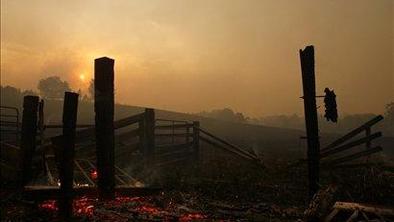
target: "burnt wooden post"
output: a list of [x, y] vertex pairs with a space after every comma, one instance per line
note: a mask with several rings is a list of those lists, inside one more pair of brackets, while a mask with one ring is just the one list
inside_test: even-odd
[[155, 148], [155, 116], [154, 109], [148, 108], [146, 108], [145, 110], [144, 121], [145, 119], [144, 126], [145, 130], [144, 141], [144, 150], [145, 162], [147, 166], [151, 165], [153, 161]]
[[199, 160], [200, 151], [199, 153], [200, 146], [199, 137], [200, 132], [199, 129], [200, 125], [199, 121], [193, 121], [193, 143], [194, 159], [197, 163]]
[[106, 57], [95, 59], [94, 75], [95, 93], [95, 122], [96, 144], [97, 167], [98, 177], [98, 182], [99, 195], [101, 199], [110, 199], [114, 197], [115, 178], [114, 175], [115, 171], [114, 164], [114, 127], [113, 123], [114, 119], [114, 60]]
[[303, 50], [299, 51], [300, 55], [302, 74], [304, 107], [306, 128], [308, 149], [307, 150], [308, 167], [309, 187], [309, 197], [312, 198], [315, 193], [319, 190], [319, 160], [320, 148], [318, 127], [318, 123], [316, 103], [315, 81], [314, 56], [314, 46], [308, 46]]
[[22, 125], [21, 134], [21, 177], [21, 186], [25, 185], [31, 180], [32, 174], [32, 165], [33, 155], [35, 151], [36, 147], [37, 123], [37, 117], [39, 97], [37, 96], [24, 96], [23, 107]]
[[60, 160], [59, 167], [60, 190], [58, 203], [60, 216], [66, 219], [71, 218], [72, 214], [72, 207], [73, 185], [74, 150], [75, 146], [76, 123], [77, 121], [78, 99], [79, 95], [76, 93], [69, 92], [65, 92], [63, 110], [63, 134], [61, 143], [58, 147], [60, 150], [58, 159]]

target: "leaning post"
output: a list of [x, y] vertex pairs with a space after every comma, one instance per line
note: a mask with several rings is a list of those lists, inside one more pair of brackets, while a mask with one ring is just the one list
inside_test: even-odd
[[97, 163], [98, 181], [98, 185], [99, 195], [101, 199], [112, 199], [114, 196], [115, 179], [114, 172], [115, 174], [114, 161], [114, 127], [113, 123], [114, 119], [114, 60], [106, 57], [95, 59], [94, 73], [95, 95], [95, 122], [96, 144]]
[[319, 190], [319, 162], [320, 146], [319, 139], [317, 111], [316, 104], [315, 73], [314, 50], [314, 46], [308, 46], [303, 50], [299, 51], [301, 63], [302, 76], [303, 90], [304, 108], [308, 148], [307, 149], [308, 168], [309, 190], [309, 197], [312, 198], [315, 193]]
[[39, 98], [38, 96], [24, 96], [23, 107], [22, 124], [21, 135], [21, 185], [23, 186], [27, 184], [31, 180], [32, 174], [32, 165], [33, 155], [35, 151], [36, 147], [37, 125], [37, 117]]
[[58, 202], [60, 216], [65, 220], [69, 220], [72, 215], [72, 208], [73, 186], [73, 178], [74, 156], [75, 143], [76, 125], [77, 120], [78, 100], [79, 95], [77, 93], [69, 92], [65, 92], [64, 98], [63, 113], [63, 133], [62, 140], [60, 146], [56, 146], [60, 149], [58, 160], [60, 161], [59, 168], [60, 190]]

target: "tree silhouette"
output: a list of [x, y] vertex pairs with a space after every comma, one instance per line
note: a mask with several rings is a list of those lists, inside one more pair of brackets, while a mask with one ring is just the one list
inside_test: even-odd
[[88, 96], [92, 101], [94, 98], [94, 79], [91, 79], [89, 84], [88, 91]]
[[64, 81], [61, 80], [60, 77], [56, 76], [52, 76], [44, 79], [41, 79], [38, 84], [38, 88], [42, 97], [47, 98], [53, 98], [57, 99], [59, 98], [63, 98], [65, 90], [66, 91], [71, 91], [71, 89], [69, 86], [68, 82]]

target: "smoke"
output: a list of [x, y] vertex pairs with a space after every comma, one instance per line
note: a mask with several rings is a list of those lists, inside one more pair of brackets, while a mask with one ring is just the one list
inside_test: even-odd
[[298, 49], [310, 44], [316, 45], [316, 69], [318, 93], [326, 87], [334, 88], [337, 93], [340, 112], [348, 113], [365, 112], [382, 112], [384, 105], [393, 99], [393, 28], [392, 24], [393, 12], [392, 0], [373, 1], [365, 0], [343, 1], [339, 0], [312, 2], [308, 0], [295, 1], [225, 0], [188, 2], [179, 0], [159, 1], [55, 1], [44, 0], [30, 1], [1, 1], [1, 84], [10, 84], [25, 88], [35, 88], [39, 79], [52, 75], [58, 75], [69, 83], [76, 90], [85, 90], [88, 86], [77, 78], [82, 73], [89, 79], [93, 76], [93, 60], [105, 55], [115, 59], [116, 100], [122, 103], [188, 112], [196, 112], [227, 107], [243, 112], [252, 117], [280, 113], [302, 113], [300, 70]]

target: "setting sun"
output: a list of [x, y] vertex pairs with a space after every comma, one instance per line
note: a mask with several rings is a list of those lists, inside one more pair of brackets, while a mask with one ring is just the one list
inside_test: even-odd
[[84, 74], [80, 74], [79, 77], [79, 78], [81, 81], [85, 81], [85, 79], [86, 79]]

